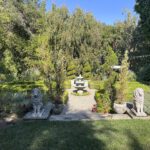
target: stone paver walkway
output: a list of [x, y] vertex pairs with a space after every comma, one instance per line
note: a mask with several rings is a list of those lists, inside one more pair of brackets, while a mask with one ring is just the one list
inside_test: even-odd
[[64, 108], [63, 114], [69, 114], [83, 112], [91, 112], [91, 110], [94, 104], [96, 104], [96, 102], [94, 98], [95, 92], [95, 90], [88, 89], [88, 90], [90, 94], [86, 96], [76, 96], [71, 94], [72, 90], [70, 89], [68, 90], [69, 94], [69, 99], [65, 109]]
[[68, 90], [69, 94], [69, 98], [68, 102], [63, 111], [61, 115], [54, 115], [50, 116], [49, 120], [52, 121], [76, 121], [81, 120], [85, 121], [96, 120], [101, 120], [118, 119], [130, 119], [130, 117], [129, 116], [124, 114], [120, 116], [120, 115], [114, 116], [111, 114], [107, 114], [103, 115], [96, 113], [91, 112], [93, 105], [97, 103], [96, 102], [94, 98], [95, 92], [96, 91], [92, 89], [88, 89], [88, 90], [90, 93], [90, 95], [86, 96], [75, 96], [71, 94], [72, 90], [73, 89], [70, 89]]
[[97, 103], [96, 102], [94, 98], [95, 92], [95, 90], [88, 89], [88, 90], [90, 94], [87, 96], [76, 96], [71, 94], [71, 92], [74, 90], [72, 89], [68, 89], [69, 97], [69, 98], [68, 102], [63, 111], [61, 115], [52, 115], [50, 118], [50, 120], [78, 120], [89, 119], [92, 114], [91, 110], [92, 110], [93, 105]]

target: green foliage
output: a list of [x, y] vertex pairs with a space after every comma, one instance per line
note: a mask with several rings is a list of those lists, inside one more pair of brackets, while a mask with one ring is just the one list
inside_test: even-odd
[[[136, 11], [140, 13], [141, 20], [138, 28], [136, 28], [136, 19], [129, 12], [124, 22], [118, 22], [114, 25], [108, 26], [97, 21], [95, 19], [92, 14], [83, 12], [81, 9], [76, 9], [74, 13], [70, 13], [66, 7], [57, 8], [54, 4], [51, 11], [46, 11], [46, 0], [38, 0], [26, 1], [22, 0], [18, 1], [7, 1], [0, 0], [0, 69], [0, 81], [20, 81], [31, 81], [36, 86], [37, 80], [42, 80], [42, 86], [48, 93], [48, 95], [53, 97], [62, 95], [65, 87], [71, 85], [64, 83], [66, 78], [71, 79], [75, 78], [76, 75], [82, 74], [87, 79], [94, 77], [97, 79], [102, 79], [106, 77], [107, 82], [100, 84], [91, 82], [89, 85], [99, 90], [104, 88], [105, 91], [108, 91], [109, 97], [112, 101], [111, 93], [113, 92], [114, 77], [112, 71], [111, 66], [118, 64], [118, 59], [120, 64], [120, 62], [126, 49], [128, 49], [130, 54], [132, 63], [131, 67], [135, 67], [138, 63], [131, 58], [138, 52], [143, 54], [143, 49], [149, 50], [149, 43], [147, 39], [146, 31], [148, 30], [148, 17], [146, 13], [150, 9], [147, 7], [143, 7], [145, 3], [137, 1]], [[12, 83], [12, 85], [4, 83], [0, 85], [4, 89], [11, 88], [17, 91], [21, 91], [35, 87], [29, 83], [29, 85], [24, 84], [20, 85], [16, 84], [16, 85]], [[143, 81], [149, 79], [148, 69], [145, 68]], [[126, 78], [122, 77], [122, 81], [120, 80], [121, 86]], [[130, 80], [133, 80], [134, 76], [130, 75]], [[141, 6], [144, 8], [144, 12], [141, 12]], [[145, 14], [146, 18], [142, 18]], [[142, 21], [146, 22], [144, 25]], [[124, 71], [122, 74], [126, 75]], [[125, 88], [119, 90], [123, 91]]]
[[139, 88], [143, 88], [144, 92], [146, 92], [146, 93], [150, 91], [150, 86], [139, 82], [133, 81], [132, 82], [128, 82], [128, 86], [127, 97], [127, 101], [133, 101], [133, 93], [135, 89], [141, 87]]
[[70, 61], [67, 67], [67, 78], [72, 79], [74, 79], [76, 75], [76, 67], [75, 62], [71, 61], [71, 63]]
[[124, 56], [124, 60], [123, 58], [121, 68], [119, 76], [119, 80], [118, 84], [116, 88], [116, 102], [120, 104], [124, 103], [127, 99], [127, 95], [128, 85], [127, 86], [128, 80], [128, 69], [129, 65], [128, 60], [128, 51], [126, 51]]
[[107, 77], [111, 74], [112, 70], [112, 68], [111, 67], [117, 64], [118, 64], [118, 59], [115, 53], [112, 49], [113, 48], [109, 47], [107, 49], [107, 53], [105, 58], [105, 62], [102, 66], [102, 69], [104, 73]]
[[[2, 92], [9, 91], [14, 92], [18, 92], [29, 91], [36, 87], [40, 87], [41, 90], [46, 91], [48, 90], [47, 86], [45, 85], [43, 81], [39, 81], [33, 82], [29, 81], [31, 82], [27, 81], [19, 81], [21, 82], [17, 81], [18, 82], [13, 81], [15, 82], [4, 82], [0, 84], [0, 91]], [[53, 87], [55, 87], [55, 83], [53, 83]]]
[[[97, 22], [90, 13], [85, 13], [80, 9], [78, 9], [71, 15], [66, 7], [57, 8], [54, 4], [51, 11], [46, 12], [46, 5], [45, 1], [36, 0], [38, 1], [18, 1], [20, 2], [12, 1], [7, 2], [1, 1], [0, 10], [1, 13], [0, 18], [0, 31], [1, 35], [0, 40], [1, 45], [0, 48], [1, 52], [0, 57], [1, 59], [5, 55], [4, 60], [0, 61], [0, 66], [1, 68], [0, 73], [7, 75], [10, 74], [15, 80], [19, 79], [26, 80], [36, 80], [43, 79], [49, 88], [50, 93], [52, 93], [51, 86], [53, 81], [57, 83], [58, 93], [63, 88], [62, 85], [65, 75], [71, 79], [82, 73], [87, 79], [93, 76], [103, 76], [109, 74], [110, 66], [117, 64], [117, 59], [114, 51], [119, 50], [119, 46], [115, 47], [117, 36], [122, 37], [127, 33], [134, 30], [133, 25], [133, 19], [130, 15], [121, 26], [107, 26], [104, 24]], [[39, 70], [39, 75], [37, 76], [30, 70]], [[125, 30], [122, 34], [118, 33], [117, 30]], [[131, 44], [129, 42], [124, 47]], [[121, 42], [120, 45], [124, 45]]]
[[95, 100], [97, 101], [100, 97], [101, 95], [99, 91], [96, 91], [95, 94]]
[[115, 98], [116, 92], [115, 91], [115, 87], [114, 86], [117, 80], [118, 76], [116, 72], [112, 72], [108, 79], [106, 81], [105, 79], [104, 86], [104, 91], [107, 92], [111, 101], [111, 104], [113, 104]]
[[150, 4], [150, 1], [148, 0], [143, 0], [145, 1], [140, 0], [136, 0], [136, 2], [135, 9], [138, 14], [139, 12], [140, 18], [139, 24], [142, 31], [142, 33], [147, 40], [149, 40], [150, 36], [150, 29], [149, 31], [150, 27], [149, 25], [150, 23], [150, 14], [149, 16], [150, 10], [150, 6], [149, 8]]
[[64, 88], [67, 89], [71, 89], [71, 81], [69, 80], [65, 80], [64, 83]]
[[146, 82], [150, 82], [150, 65], [146, 65], [142, 67], [139, 72], [139, 79]]
[[118, 58], [120, 64], [124, 56], [125, 51], [127, 48], [130, 54], [130, 51], [132, 55], [132, 52], [136, 50], [137, 44], [138, 44], [136, 40], [137, 38], [135, 34], [137, 23], [137, 18], [130, 13], [131, 12], [126, 11], [125, 13], [126, 17], [124, 21], [122, 22], [117, 22], [114, 26], [113, 31], [112, 29], [113, 34], [112, 37], [113, 35], [112, 46], [113, 50], [115, 51]]
[[89, 71], [88, 73], [84, 73], [84, 75], [83, 75], [85, 79], [90, 79], [91, 75], [91, 73]]
[[107, 113], [110, 111], [114, 100], [115, 94], [115, 88], [114, 86], [116, 82], [117, 78], [117, 74], [115, 72], [111, 72], [111, 73], [108, 79], [103, 82], [103, 86], [102, 84], [99, 84], [99, 88], [97, 92], [95, 94], [95, 98], [97, 102], [97, 110], [98, 112]]
[[129, 71], [128, 74], [128, 81], [136, 81], [137, 80], [137, 76], [133, 71]]
[[71, 94], [77, 96], [86, 96], [90, 94], [88, 91], [85, 91], [81, 94], [80, 94], [76, 92], [72, 92]]
[[106, 92], [102, 93], [103, 92], [99, 93], [101, 92], [97, 92], [95, 93], [95, 97], [97, 104], [97, 112], [106, 113], [108, 113], [111, 109], [111, 101], [109, 95], [110, 94]]
[[10, 79], [12, 76], [12, 79], [16, 79], [17, 77], [17, 70], [16, 65], [13, 60], [14, 59], [12, 53], [10, 51], [6, 50], [5, 49], [3, 62], [5, 71], [7, 73], [6, 77], [7, 75]]
[[4, 82], [6, 79], [6, 75], [4, 74], [0, 74], [0, 82]]
[[63, 104], [67, 104], [69, 98], [68, 95], [68, 91], [64, 91], [63, 96], [62, 94], [62, 98]]
[[86, 72], [90, 72], [91, 71], [91, 67], [89, 63], [85, 63], [84, 66], [83, 71]]
[[104, 89], [104, 81], [94, 80], [90, 80], [88, 84], [89, 84], [89, 88], [92, 89], [100, 90]]
[[83, 74], [84, 78], [89, 79], [91, 76], [91, 69], [92, 71], [91, 67], [89, 63], [85, 63], [83, 69]]
[[23, 73], [22, 72], [21, 78], [22, 80], [29, 81], [35, 81], [42, 80], [41, 74], [39, 70], [36, 68], [32, 68], [27, 70]]
[[150, 6], [150, 1], [148, 0], [136, 0], [135, 9], [135, 10], [138, 14], [139, 15], [139, 19], [137, 27], [135, 33], [135, 37], [136, 49], [132, 54], [133, 58], [131, 60], [133, 61], [131, 61], [133, 65], [132, 64], [132, 69], [140, 76], [138, 77], [142, 76], [140, 74], [140, 70], [143, 70], [145, 67], [145, 72], [148, 64], [149, 66], [150, 60], [150, 50], [149, 52], [150, 46], [150, 41], [149, 43], [150, 35], [150, 14], [150, 9], [149, 4]]
[[[21, 114], [21, 112], [24, 113], [22, 112], [26, 110], [24, 109], [23, 110], [23, 106], [24, 108], [26, 107], [30, 105], [31, 101], [30, 97], [27, 92], [20, 92], [14, 93], [11, 91], [3, 91], [2, 93], [1, 91], [0, 98], [1, 96], [0, 101], [0, 110], [6, 113], [17, 113]], [[21, 109], [22, 107], [22, 110]]]

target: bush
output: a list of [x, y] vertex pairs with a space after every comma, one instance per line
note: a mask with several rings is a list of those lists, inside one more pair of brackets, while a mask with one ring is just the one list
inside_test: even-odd
[[108, 75], [109, 77], [112, 71], [112, 68], [111, 67], [117, 64], [118, 64], [118, 59], [116, 54], [110, 46], [109, 45], [106, 49], [106, 56], [104, 58], [104, 62], [105, 62], [101, 67], [102, 71], [101, 69], [102, 75], [102, 77], [106, 78], [104, 77], [106, 77], [107, 79]]
[[68, 64], [67, 71], [67, 76], [69, 79], [73, 79], [75, 77], [76, 71], [76, 67], [75, 62], [71, 62]]
[[91, 89], [95, 89], [100, 90], [104, 88], [104, 82], [103, 81], [95, 80], [96, 81], [92, 80], [94, 81], [89, 81], [89, 88]]
[[117, 79], [117, 74], [118, 73], [112, 72], [108, 79], [104, 81], [104, 90], [108, 92], [110, 95], [115, 94], [113, 93], [114, 91], [114, 85]]
[[67, 79], [71, 79], [71, 80], [76, 78], [76, 76], [75, 75], [71, 75], [67, 77]]
[[91, 73], [89, 71], [88, 73], [84, 73], [83, 77], [86, 79], [90, 79], [91, 75]]
[[63, 104], [67, 104], [69, 98], [68, 95], [68, 91], [64, 91], [63, 96], [62, 94], [62, 98]]
[[114, 86], [117, 79], [117, 74], [115, 72], [111, 72], [111, 74], [108, 79], [103, 82], [103, 86], [102, 84], [100, 85], [98, 90], [95, 94], [95, 98], [97, 102], [97, 110], [98, 112], [107, 113], [110, 111], [114, 100], [115, 94]]
[[67, 89], [71, 89], [71, 81], [70, 80], [66, 80], [64, 83], [64, 88]]
[[96, 92], [95, 93], [95, 99], [97, 102], [99, 98], [100, 100], [100, 95], [101, 95], [99, 91], [98, 91]]
[[129, 71], [128, 74], [128, 80], [131, 81], [136, 81], [137, 77], [135, 73], [133, 71]]
[[91, 67], [88, 63], [84, 65], [86, 66], [83, 68], [84, 73], [85, 72], [91, 72]]
[[85, 63], [84, 65], [83, 72], [83, 77], [87, 79], [89, 79], [91, 76], [91, 67], [89, 63]]
[[128, 70], [129, 65], [128, 60], [128, 51], [126, 51], [124, 57], [124, 59], [122, 61], [121, 69], [120, 71], [118, 85], [116, 87], [116, 100], [115, 102], [119, 104], [123, 104], [127, 99], [128, 85], [128, 72], [129, 68]]
[[97, 104], [97, 112], [103, 113], [107, 113], [110, 112], [111, 108], [111, 102], [109, 96], [110, 95], [106, 92], [102, 93], [96, 92], [95, 97]]
[[67, 72], [67, 76], [75, 76], [76, 71], [74, 70], [70, 70], [72, 71]]
[[5, 74], [0, 74], [0, 82], [2, 82], [6, 81], [6, 78]]
[[23, 80], [34, 81], [40, 80], [41, 76], [41, 75], [40, 71], [36, 68], [30, 68], [32, 69], [27, 69], [26, 71], [22, 73], [21, 77]]
[[29, 92], [20, 92], [14, 93], [10, 91], [5, 91], [5, 92], [3, 91], [0, 95], [0, 109], [1, 111], [9, 114], [10, 113], [17, 113], [19, 115], [23, 114], [22, 115], [27, 111], [27, 108], [28, 110], [30, 106], [31, 108], [31, 98], [29, 94], [27, 93]]

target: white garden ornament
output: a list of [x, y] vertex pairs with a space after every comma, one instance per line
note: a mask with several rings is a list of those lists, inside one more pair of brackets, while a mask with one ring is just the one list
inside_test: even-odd
[[134, 103], [134, 107], [133, 111], [135, 112], [136, 116], [147, 116], [145, 112], [144, 111], [144, 90], [141, 88], [137, 88], [134, 92], [134, 101], [133, 105]]
[[42, 100], [42, 95], [40, 90], [38, 89], [40, 88], [34, 88], [32, 91], [32, 97], [33, 111], [33, 116], [36, 117], [40, 116], [38, 117], [42, 116], [43, 111], [42, 108], [43, 105]]

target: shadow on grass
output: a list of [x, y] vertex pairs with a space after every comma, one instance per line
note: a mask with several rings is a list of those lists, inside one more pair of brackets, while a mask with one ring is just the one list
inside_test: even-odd
[[[110, 134], [115, 131], [108, 122], [106, 122], [100, 127], [96, 128], [93, 126], [93, 122], [52, 122], [44, 121], [46, 122], [38, 121], [36, 122], [26, 122], [16, 125], [13, 127], [3, 130], [4, 134], [3, 136], [5, 136], [0, 141], [1, 150], [10, 150], [8, 149], [15, 150], [81, 150], [96, 150], [105, 149], [107, 143], [104, 141], [98, 138], [97, 135], [101, 135], [105, 134], [105, 136], [111, 136]], [[0, 133], [0, 136], [2, 136], [2, 133]]]
[[[142, 129], [145, 122], [147, 128], [150, 122], [146, 121], [140, 124], [141, 120], [134, 121], [123, 121], [95, 121], [91, 122], [87, 121], [85, 122], [81, 121], [63, 122], [36, 121], [21, 122], [11, 127], [0, 129], [0, 150], [111, 150], [109, 149], [116, 150], [142, 150], [149, 149], [150, 147], [148, 140], [150, 129], [149, 131], [148, 127], [145, 133]], [[135, 129], [135, 124], [137, 126]]]
[[[128, 138], [129, 143], [128, 143], [130, 148], [133, 150], [145, 150], [140, 143], [140, 142], [136, 136], [137, 135], [133, 135], [135, 134], [130, 130], [126, 130], [126, 134], [129, 139]], [[137, 130], [137, 132], [138, 132], [138, 131]]]

